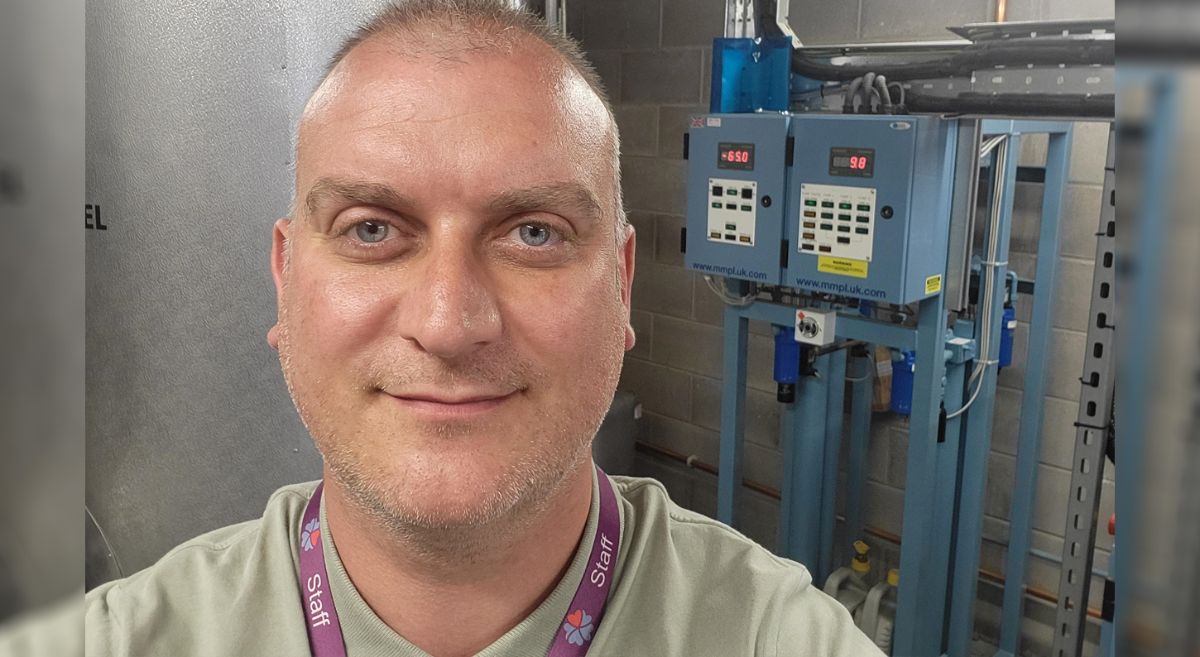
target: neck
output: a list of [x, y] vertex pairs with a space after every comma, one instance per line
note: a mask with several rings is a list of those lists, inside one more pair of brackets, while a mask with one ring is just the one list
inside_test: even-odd
[[592, 464], [589, 458], [565, 478], [563, 485], [547, 502], [524, 510], [520, 518], [507, 519], [503, 526], [456, 531], [451, 539], [458, 545], [486, 547], [457, 553], [448, 559], [428, 542], [394, 535], [353, 502], [326, 472], [325, 513], [342, 563], [358, 593], [384, 623], [413, 644], [435, 657], [471, 656], [488, 646], [534, 611], [553, 590], [567, 570], [578, 547], [589, 513], [592, 494]]

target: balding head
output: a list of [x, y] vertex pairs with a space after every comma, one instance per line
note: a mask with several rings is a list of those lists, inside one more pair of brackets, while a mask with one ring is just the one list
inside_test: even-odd
[[[400, 0], [390, 4], [362, 25], [341, 44], [307, 102], [297, 130], [296, 146], [299, 151], [307, 127], [350, 81], [346, 78], [343, 63], [353, 52], [365, 46], [402, 58], [423, 62], [431, 76], [479, 57], [526, 57], [540, 63], [547, 84], [556, 87], [561, 100], [559, 109], [567, 120], [574, 119], [594, 128], [599, 120], [607, 134], [592, 155], [603, 159], [612, 179], [613, 194], [604, 201], [606, 212], [613, 216], [619, 226], [627, 226], [620, 189], [619, 135], [613, 111], [602, 82], [573, 39], [552, 29], [540, 17], [500, 0]], [[568, 131], [577, 131], [579, 126], [564, 125]], [[294, 198], [293, 217], [298, 209], [294, 204], [304, 199]], [[597, 108], [603, 111], [602, 117], [595, 116]]]

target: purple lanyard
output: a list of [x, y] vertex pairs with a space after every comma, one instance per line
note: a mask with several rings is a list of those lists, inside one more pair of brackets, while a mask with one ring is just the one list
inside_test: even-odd
[[[586, 572], [549, 650], [548, 657], [583, 657], [602, 620], [617, 561], [620, 542], [619, 512], [611, 482], [597, 465], [596, 469], [600, 493], [598, 522]], [[308, 503], [302, 518], [299, 559], [301, 596], [306, 618], [306, 625], [313, 657], [346, 657], [346, 650], [337, 613], [332, 595], [322, 547], [322, 531], [319, 514], [324, 482], [317, 486]]]

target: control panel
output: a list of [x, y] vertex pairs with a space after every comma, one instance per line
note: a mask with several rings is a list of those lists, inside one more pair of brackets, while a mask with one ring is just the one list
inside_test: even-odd
[[783, 113], [756, 113], [752, 114], [714, 114], [692, 117], [687, 140], [688, 178], [687, 229], [685, 245], [685, 266], [698, 272], [776, 286], [782, 282], [781, 249], [784, 235], [787, 188], [788, 130], [790, 115]]
[[709, 180], [710, 196], [710, 206], [708, 210], [708, 240], [719, 242], [728, 242], [742, 246], [753, 246], [755, 236], [757, 185], [756, 181], [746, 181], [712, 178]]
[[750, 114], [711, 114], [692, 117], [688, 135], [688, 185], [685, 263], [688, 268], [706, 274], [887, 303], [906, 304], [940, 293], [946, 264], [957, 130], [957, 120], [933, 116], [893, 115], [797, 114], [763, 112]]
[[794, 114], [790, 126], [793, 154], [790, 171], [786, 239], [790, 244], [782, 285], [789, 287], [903, 305], [940, 293], [946, 262], [957, 129], [955, 120], [929, 116]]
[[873, 231], [876, 189], [866, 188], [813, 184], [801, 184], [801, 224], [799, 246], [800, 252], [821, 253], [871, 262], [874, 246]]

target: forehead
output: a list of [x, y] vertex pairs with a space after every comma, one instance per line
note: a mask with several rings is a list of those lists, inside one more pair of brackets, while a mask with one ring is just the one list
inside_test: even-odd
[[301, 120], [297, 156], [297, 191], [321, 176], [371, 172], [399, 176], [412, 172], [437, 173], [446, 186], [466, 176], [476, 185], [486, 182], [502, 186], [504, 179], [524, 174], [532, 182], [544, 182], [547, 177], [593, 178], [600, 187], [615, 145], [607, 110], [585, 81], [546, 45], [528, 38], [502, 50], [486, 48], [407, 52], [382, 37], [360, 44], [337, 66], [311, 99]]

